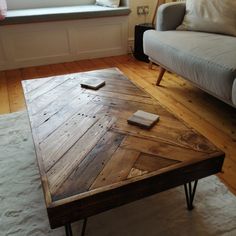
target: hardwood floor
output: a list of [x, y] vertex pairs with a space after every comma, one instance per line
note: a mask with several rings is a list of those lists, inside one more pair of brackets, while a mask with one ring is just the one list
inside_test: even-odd
[[223, 172], [219, 176], [227, 185], [232, 192], [236, 193], [236, 110], [204, 92], [198, 88], [194, 87], [188, 82], [173, 74], [169, 73], [165, 74], [160, 87], [155, 86], [157, 75], [159, 68], [154, 65], [152, 70], [148, 69], [148, 64], [137, 60], [128, 55], [105, 58], [79, 61], [19, 69], [0, 72], [0, 114], [9, 113], [25, 109], [24, 97], [22, 92], [21, 81], [27, 79], [31, 79], [56, 75], [112, 67], [117, 67], [131, 79], [136, 84], [148, 92], [155, 98], [165, 107], [174, 113], [192, 127], [205, 136], [226, 153], [226, 157], [223, 168]]

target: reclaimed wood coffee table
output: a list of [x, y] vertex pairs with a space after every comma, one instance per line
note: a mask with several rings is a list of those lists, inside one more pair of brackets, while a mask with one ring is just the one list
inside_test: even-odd
[[[65, 226], [67, 236], [72, 235], [71, 223], [84, 218], [83, 235], [85, 231], [86, 219], [90, 216], [133, 201], [180, 185], [184, 185], [188, 209], [191, 210], [198, 179], [214, 174], [221, 171], [224, 158], [224, 154], [209, 141], [166, 110], [155, 100], [149, 95], [134, 85], [116, 68], [108, 69], [23, 81], [23, 86], [41, 178], [48, 216], [51, 228]], [[145, 130], [127, 123], [127, 119], [137, 110], [142, 110], [160, 115], [160, 120], [151, 130]], [[106, 80], [106, 85], [97, 91], [81, 88], [80, 83], [85, 80], [91, 80], [98, 78]]]

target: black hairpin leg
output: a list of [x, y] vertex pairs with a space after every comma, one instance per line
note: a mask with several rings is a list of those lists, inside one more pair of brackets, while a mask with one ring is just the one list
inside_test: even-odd
[[65, 227], [66, 236], [73, 236], [71, 225], [72, 224], [66, 224]]
[[194, 196], [195, 194], [198, 181], [197, 179], [195, 182], [194, 180], [194, 184], [192, 189], [192, 182], [191, 182], [184, 184], [185, 193], [187, 205], [187, 207], [189, 211], [193, 209], [194, 208], [193, 204]]
[[[72, 224], [66, 224], [65, 227], [66, 236], [73, 236], [71, 225]], [[87, 218], [85, 218], [83, 222], [82, 231], [81, 232], [81, 236], [84, 236], [85, 234], [86, 227], [87, 223]]]
[[83, 224], [82, 231], [81, 232], [81, 236], [84, 236], [85, 234], [86, 227], [87, 223], [87, 218], [85, 218]]

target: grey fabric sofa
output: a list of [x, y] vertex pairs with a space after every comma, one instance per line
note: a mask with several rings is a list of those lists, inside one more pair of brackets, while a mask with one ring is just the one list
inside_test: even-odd
[[236, 108], [236, 37], [218, 34], [189, 31], [179, 31], [175, 30], [182, 22], [185, 12], [185, 3], [169, 3], [161, 5], [158, 10], [157, 17], [156, 30], [149, 30], [144, 33], [143, 44], [145, 54], [149, 57], [150, 61], [160, 65], [161, 69], [157, 82], [158, 86], [166, 69], [171, 71], [179, 75], [188, 80], [200, 88]]

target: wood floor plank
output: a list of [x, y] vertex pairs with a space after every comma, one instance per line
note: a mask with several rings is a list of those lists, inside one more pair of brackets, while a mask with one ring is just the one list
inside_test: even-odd
[[10, 112], [9, 96], [8, 93], [7, 82], [5, 72], [1, 72], [0, 70], [0, 114], [10, 113]]
[[68, 74], [69, 73], [74, 73], [81, 72], [82, 70], [78, 65], [76, 62], [66, 62], [64, 63], [63, 64], [63, 65], [65, 68]]
[[98, 59], [94, 59], [92, 60], [93, 64], [96, 68], [97, 69], [102, 69], [110, 67], [106, 64], [108, 63], [106, 63], [99, 58]]
[[19, 70], [21, 70], [22, 78], [25, 80], [35, 79], [38, 78], [38, 74], [36, 68], [34, 67], [29, 67], [27, 68], [23, 68]]
[[68, 73], [67, 70], [67, 68], [63, 65], [65, 64], [51, 64], [50, 67], [53, 73], [53, 74], [58, 75], [63, 75]]
[[24, 109], [25, 107], [25, 102], [23, 94], [22, 85], [21, 86], [22, 75], [20, 71], [21, 70], [13, 70], [9, 71], [6, 71], [7, 85], [9, 100], [10, 111], [13, 112], [19, 111]]
[[85, 60], [76, 61], [75, 63], [80, 67], [82, 71], [88, 71], [96, 69], [96, 66], [94, 65], [92, 60], [87, 59]]
[[38, 66], [34, 68], [36, 69], [38, 76], [38, 78], [41, 78], [54, 76], [54, 74], [50, 66], [48, 65], [44, 65], [42, 66]]

